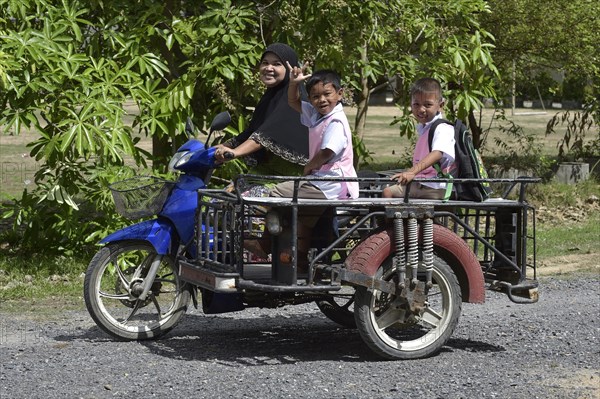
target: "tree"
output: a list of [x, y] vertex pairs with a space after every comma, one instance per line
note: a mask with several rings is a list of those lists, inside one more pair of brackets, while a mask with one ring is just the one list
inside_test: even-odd
[[[495, 57], [502, 79], [497, 83], [498, 91], [506, 98], [509, 94], [527, 96], [527, 91], [546, 96], [554, 95], [565, 100], [577, 100], [584, 103], [583, 113], [567, 112], [562, 115], [557, 114], [548, 121], [547, 134], [552, 134], [562, 127], [564, 135], [558, 146], [558, 158], [599, 155], [600, 131], [597, 123], [600, 119], [600, 19], [600, 3], [592, 0], [574, 0], [566, 2], [559, 0], [547, 0], [541, 7], [539, 2], [532, 0], [489, 0], [492, 13], [486, 15], [482, 22], [496, 37]], [[539, 86], [548, 75], [548, 70], [562, 73], [565, 78], [562, 86], [557, 82], [545, 92]], [[584, 145], [591, 132], [592, 140], [588, 145]]]
[[[505, 94], [510, 92], [513, 78], [519, 81], [531, 82], [533, 76], [547, 70], [556, 70], [564, 72], [566, 76], [590, 81], [597, 80], [600, 74], [600, 3], [592, 0], [575, 0], [571, 1], [551, 0], [545, 1], [541, 7], [539, 1], [529, 0], [489, 0], [489, 5], [492, 12], [485, 15], [482, 21], [484, 27], [496, 37], [496, 48], [494, 52], [496, 63], [504, 80], [500, 82], [499, 89]], [[593, 91], [598, 89], [592, 85]]]
[[[59, 2], [40, 0], [17, 1], [0, 0], [0, 6], [4, 11], [0, 24], [2, 51], [0, 58], [1, 103], [0, 120], [5, 132], [19, 133], [24, 127], [39, 132], [39, 138], [30, 144], [31, 154], [42, 165], [35, 175], [36, 188], [25, 191], [4, 214], [15, 218], [15, 223], [26, 226], [25, 241], [33, 245], [49, 245], [56, 249], [77, 248], [99, 236], [114, 225], [114, 214], [106, 187], [109, 182], [134, 173], [127, 166], [132, 163], [137, 168], [152, 164], [157, 171], [177, 144], [178, 132], [189, 114], [200, 125], [225, 104], [233, 108], [245, 106], [236, 102], [237, 98], [245, 98], [255, 80], [250, 65], [256, 65], [261, 47], [255, 39], [254, 14], [252, 10], [221, 2], [143, 2], [92, 1], [87, 8], [77, 0]], [[132, 126], [125, 122], [125, 104], [132, 101], [138, 109]], [[154, 155], [137, 146], [142, 135], [153, 136]], [[234, 82], [238, 97], [231, 96], [224, 88], [224, 81]]]
[[[48, 245], [60, 249], [79, 248], [115, 227], [114, 211], [106, 187], [112, 181], [131, 175], [136, 168], [151, 167], [154, 173], [163, 171], [167, 159], [183, 138], [180, 132], [188, 115], [201, 127], [217, 112], [228, 109], [242, 121], [250, 115], [246, 107], [255, 105], [260, 92], [255, 68], [265, 45], [276, 40], [289, 43], [318, 67], [329, 66], [339, 70], [349, 86], [355, 90], [358, 107], [356, 134], [362, 138], [370, 93], [392, 80], [399, 104], [406, 112], [408, 83], [418, 76], [430, 73], [447, 83], [458, 82], [447, 94], [458, 116], [469, 114], [482, 97], [494, 95], [488, 80], [494, 69], [490, 54], [490, 36], [478, 26], [479, 14], [487, 11], [484, 0], [435, 1], [426, 8], [406, 1], [294, 0], [284, 3], [260, 0], [118, 2], [113, 0], [23, 0], [0, 0], [4, 13], [0, 20], [0, 102], [0, 122], [5, 132], [18, 133], [23, 127], [39, 132], [39, 138], [30, 144], [31, 154], [42, 164], [35, 176], [36, 188], [23, 194], [5, 214], [15, 216], [16, 223], [27, 226], [25, 240], [32, 245]], [[137, 144], [144, 135], [152, 137], [153, 149], [149, 153]], [[132, 103], [140, 111], [127, 116], [125, 104]], [[402, 126], [407, 127], [409, 119], [404, 115]]]

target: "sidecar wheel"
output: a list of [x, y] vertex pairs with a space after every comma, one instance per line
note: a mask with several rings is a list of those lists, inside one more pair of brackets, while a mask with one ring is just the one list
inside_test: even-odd
[[145, 242], [125, 241], [106, 244], [92, 259], [86, 272], [84, 283], [84, 296], [87, 309], [95, 323], [105, 332], [116, 338], [126, 340], [141, 340], [158, 338], [172, 329], [186, 312], [190, 297], [190, 290], [178, 277], [176, 264], [174, 256], [163, 256], [158, 271], [147, 296], [144, 300], [139, 299], [140, 288], [156, 255], [153, 246]]
[[[434, 285], [425, 291], [426, 298], [422, 309], [417, 311], [410, 309], [405, 298], [396, 296], [364, 287], [356, 288], [355, 316], [358, 330], [363, 340], [375, 353], [384, 358], [404, 360], [422, 358], [436, 354], [450, 337], [458, 323], [462, 304], [460, 287], [454, 273], [444, 260], [434, 255], [432, 279]], [[376, 276], [388, 281], [397, 279], [397, 274], [392, 265], [392, 256], [389, 256], [378, 269]], [[421, 283], [425, 281], [425, 270], [421, 265], [418, 269], [418, 278]]]
[[332, 295], [320, 300], [316, 301], [317, 306], [324, 315], [332, 321], [343, 327], [350, 328], [356, 328], [356, 323], [354, 315], [354, 287], [343, 287], [341, 292]]

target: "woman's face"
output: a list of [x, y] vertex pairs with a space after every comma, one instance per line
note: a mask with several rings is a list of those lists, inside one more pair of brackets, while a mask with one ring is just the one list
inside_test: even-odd
[[260, 79], [268, 88], [277, 86], [279, 84], [285, 79], [287, 72], [286, 66], [283, 63], [278, 56], [271, 52], [267, 52], [262, 59], [259, 68], [259, 75]]

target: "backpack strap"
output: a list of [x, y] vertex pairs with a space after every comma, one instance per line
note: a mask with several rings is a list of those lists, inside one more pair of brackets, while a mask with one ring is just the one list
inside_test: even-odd
[[[448, 179], [448, 183], [446, 185], [446, 189], [445, 194], [443, 200], [445, 203], [450, 197], [452, 192], [453, 186], [453, 176], [450, 174], [444, 174], [441, 168], [441, 164], [438, 162], [432, 165], [437, 172], [438, 176], [439, 177]], [[445, 119], [440, 118], [434, 121], [431, 125], [428, 132], [428, 144], [429, 152], [433, 151], [432, 150], [432, 144], [435, 131], [438, 125], [443, 123], [448, 124], [454, 127], [453, 123]]]
[[430, 153], [432, 150], [432, 144], [435, 130], [437, 126], [443, 123], [448, 124], [452, 126], [454, 126], [454, 124], [446, 119], [441, 118], [436, 120], [431, 124], [431, 125], [428, 132], [428, 143]]

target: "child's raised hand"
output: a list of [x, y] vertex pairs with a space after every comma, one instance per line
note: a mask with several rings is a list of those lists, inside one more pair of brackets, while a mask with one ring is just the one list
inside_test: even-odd
[[311, 77], [311, 74], [305, 74], [305, 73], [309, 66], [310, 65], [306, 64], [301, 67], [292, 67], [288, 61], [286, 61], [288, 69], [290, 70], [289, 75], [290, 81], [295, 83], [299, 83]]

